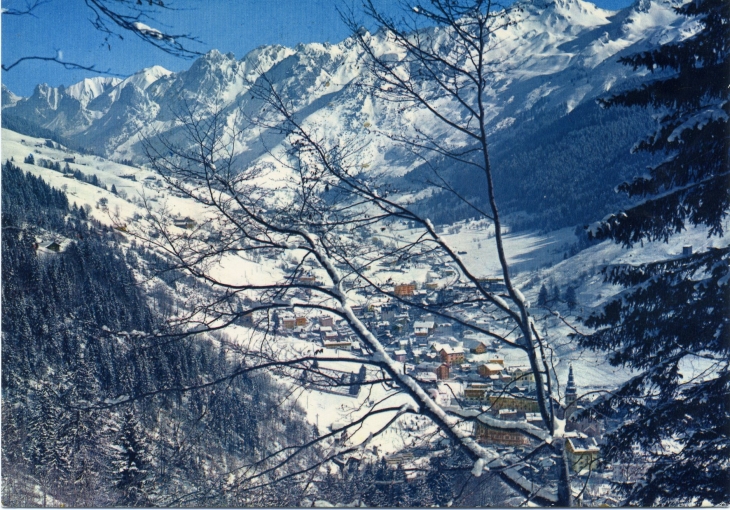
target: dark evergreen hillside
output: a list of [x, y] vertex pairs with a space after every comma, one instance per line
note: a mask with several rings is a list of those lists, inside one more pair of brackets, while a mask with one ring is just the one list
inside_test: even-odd
[[[512, 216], [510, 226], [514, 229], [555, 229], [597, 221], [610, 212], [629, 203], [624, 195], [615, 193], [614, 188], [625, 180], [644, 173], [647, 166], [660, 157], [646, 154], [633, 156], [630, 151], [638, 138], [655, 126], [650, 114], [635, 108], [605, 110], [592, 103], [580, 105], [565, 116], [562, 111], [542, 112], [540, 117], [532, 110], [529, 118], [518, 119], [512, 127], [494, 135], [491, 155], [497, 196], [502, 210]], [[458, 193], [481, 207], [487, 207], [484, 198], [487, 194], [483, 177], [474, 168], [441, 168], [440, 173]], [[449, 193], [440, 193], [418, 205], [434, 222], [447, 223], [474, 216], [475, 211]], [[410, 175], [409, 180], [419, 183], [431, 181], [440, 184], [429, 167], [424, 166]]]
[[[139, 334], [163, 327], [160, 318], [149, 308], [146, 297], [134, 281], [133, 270], [143, 272], [156, 258], [140, 250], [119, 248], [118, 233], [86, 219], [84, 210], [69, 205], [64, 194], [9, 163], [3, 166], [2, 234], [2, 504], [8, 506], [56, 506], [251, 505], [289, 505], [298, 503], [300, 494], [282, 482], [273, 489], [250, 493], [242, 482], [227, 486], [222, 482], [223, 473], [255, 460], [270, 445], [287, 445], [311, 437], [297, 410], [280, 407], [277, 388], [266, 375], [240, 376], [210, 389], [184, 392], [168, 390], [203, 383], [233, 372], [240, 362], [212, 341], [198, 338], [155, 345]], [[67, 239], [62, 253], [45, 252], [33, 245], [40, 234]], [[116, 400], [131, 400], [128, 404], [108, 405]], [[158, 391], [155, 397], [135, 398]], [[285, 466], [277, 476], [296, 466]]]

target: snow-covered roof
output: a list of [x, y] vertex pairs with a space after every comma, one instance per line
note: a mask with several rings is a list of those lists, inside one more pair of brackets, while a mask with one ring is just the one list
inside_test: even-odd
[[449, 345], [443, 345], [439, 352], [443, 352], [448, 355], [449, 354], [464, 354], [464, 349], [461, 347], [453, 347]]

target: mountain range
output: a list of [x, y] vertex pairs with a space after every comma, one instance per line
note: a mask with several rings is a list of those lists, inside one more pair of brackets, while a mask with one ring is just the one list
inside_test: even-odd
[[[678, 4], [669, 0], [641, 0], [620, 11], [608, 11], [582, 0], [536, 0], [523, 6], [518, 19], [495, 32], [493, 48], [489, 52], [489, 91], [485, 98], [493, 127], [489, 133], [497, 192], [515, 227], [554, 228], [591, 221], [622, 204], [623, 198], [612, 192], [616, 185], [652, 164], [651, 156], [630, 154], [631, 147], [655, 125], [649, 110], [601, 109], [596, 100], [653, 78], [620, 64], [619, 58], [691, 35], [696, 26], [673, 10]], [[401, 190], [426, 187], [428, 168], [386, 134], [410, 129], [414, 122], [434, 136], [450, 136], [421, 110], [400, 116], [397, 105], [387, 102], [358, 86], [366, 71], [361, 52], [353, 37], [336, 44], [305, 43], [292, 48], [274, 45], [257, 48], [239, 60], [232, 55], [213, 50], [193, 62], [188, 70], [175, 73], [158, 66], [144, 69], [126, 79], [94, 77], [64, 88], [38, 85], [30, 97], [18, 97], [2, 85], [3, 126], [52, 135], [79, 148], [114, 159], [145, 163], [141, 140], [161, 132], [174, 139], [180, 127], [175, 115], [184, 107], [204, 116], [217, 112], [243, 133], [238, 164], [246, 165], [262, 157], [282, 140], [276, 131], [250, 127], [246, 119], [263, 114], [264, 104], [249, 92], [263, 72], [281, 95], [289, 99], [301, 120], [314, 128], [325, 125], [327, 138], [355, 137], [366, 146], [360, 155], [363, 167], [384, 170]], [[462, 194], [478, 202], [484, 191], [478, 175], [435, 158], [430, 163], [437, 166]], [[437, 191], [419, 205], [436, 221], [454, 221], [471, 213], [465, 205], [455, 201], [445, 208], [443, 199]], [[383, 31], [367, 36], [380, 55], [395, 51]], [[446, 51], [450, 51], [448, 29], [428, 28]]]

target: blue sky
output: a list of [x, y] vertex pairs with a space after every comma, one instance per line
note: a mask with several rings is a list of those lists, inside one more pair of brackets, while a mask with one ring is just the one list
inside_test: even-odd
[[[224, 53], [232, 52], [239, 58], [260, 45], [271, 44], [295, 45], [301, 42], [339, 42], [350, 34], [337, 13], [337, 6], [359, 6], [359, 0], [334, 1], [330, 0], [175, 0], [174, 5], [182, 10], [160, 16], [154, 27], [173, 33], [189, 33], [198, 37], [203, 44], [190, 44], [191, 48], [203, 52], [215, 48]], [[169, 55], [129, 35], [122, 40], [110, 39], [110, 48], [105, 44], [104, 36], [93, 28], [90, 21], [92, 14], [83, 0], [48, 0], [34, 11], [34, 16], [2, 16], [2, 60], [6, 65], [23, 56], [58, 56], [65, 60], [87, 65], [94, 64], [98, 69], [126, 76], [146, 67], [160, 65], [173, 71], [189, 68], [191, 61]], [[47, 83], [52, 86], [69, 85], [94, 74], [84, 71], [69, 71], [56, 64], [25, 62], [2, 75], [2, 82], [18, 95], [29, 96], [38, 83]], [[597, 0], [596, 4], [607, 9], [617, 9], [630, 4], [632, 0]], [[3, 0], [3, 8], [22, 7], [27, 0]], [[376, 0], [375, 5], [385, 9], [392, 9], [393, 0]]]

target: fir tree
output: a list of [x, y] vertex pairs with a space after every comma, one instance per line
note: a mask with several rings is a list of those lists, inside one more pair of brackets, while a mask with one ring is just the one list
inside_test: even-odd
[[114, 479], [113, 483], [115, 490], [120, 494], [116, 505], [131, 507], [136, 506], [150, 506], [151, 476], [149, 470], [152, 466], [151, 446], [147, 442], [144, 431], [135, 417], [133, 408], [129, 407], [124, 412], [120, 429], [113, 452]]
[[[701, 251], [694, 255], [637, 266], [621, 265], [605, 269], [606, 279], [627, 289], [585, 322], [598, 331], [580, 340], [584, 346], [610, 352], [609, 362], [639, 371], [635, 377], [594, 405], [602, 412], [622, 416], [622, 424], [608, 435], [605, 462], [643, 465], [646, 470], [638, 484], [631, 480], [618, 486], [628, 505], [727, 505], [730, 499], [730, 407], [727, 400], [730, 393], [730, 350], [728, 282], [730, 278], [730, 248]], [[679, 14], [696, 18], [700, 30], [691, 37], [622, 60], [631, 67], [667, 71], [662, 78], [604, 101], [608, 105], [634, 105], [652, 107], [663, 112], [657, 131], [637, 146], [639, 150], [668, 154], [662, 163], [650, 170], [650, 175], [622, 185], [621, 190], [644, 201], [598, 226], [592, 234], [628, 245], [647, 239], [667, 240], [690, 224], [707, 226], [709, 236], [721, 236], [730, 204], [729, 174], [730, 94], [726, 81], [730, 67], [730, 4], [724, 0], [694, 0], [676, 9]]]
[[560, 292], [559, 288], [557, 284], [553, 284], [551, 289], [550, 296], [550, 300], [554, 305], [560, 302]]
[[547, 306], [549, 299], [548, 291], [545, 285], [543, 284], [540, 289], [537, 302], [538, 306], [543, 306], [541, 307]]
[[577, 298], [575, 288], [572, 286], [568, 286], [565, 292], [565, 301], [567, 305], [569, 310], [572, 311], [577, 305]]

